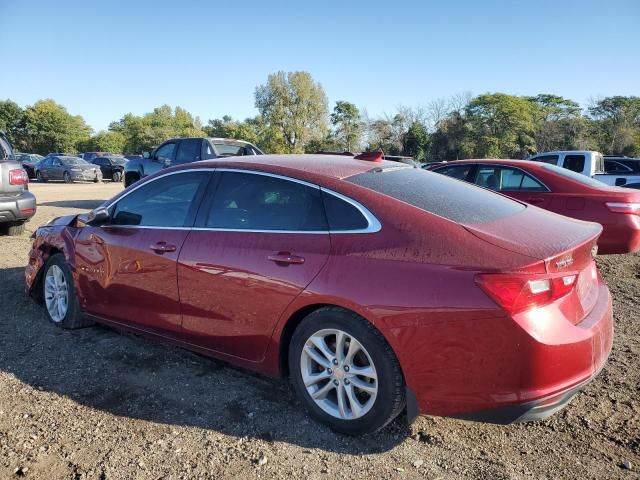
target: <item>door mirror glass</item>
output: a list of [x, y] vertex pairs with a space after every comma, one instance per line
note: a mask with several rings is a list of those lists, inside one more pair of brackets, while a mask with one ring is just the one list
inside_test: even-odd
[[98, 225], [106, 223], [110, 217], [109, 211], [103, 207], [99, 207], [89, 212], [87, 219], [87, 223], [94, 225]]

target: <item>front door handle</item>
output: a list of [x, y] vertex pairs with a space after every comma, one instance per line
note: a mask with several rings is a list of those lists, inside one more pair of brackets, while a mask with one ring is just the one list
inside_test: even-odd
[[302, 264], [306, 261], [303, 257], [295, 256], [288, 252], [278, 252], [280, 253], [269, 255], [268, 260], [272, 261], [278, 264]]
[[150, 246], [150, 249], [154, 251], [155, 253], [162, 254], [170, 252], [175, 252], [177, 247], [175, 245], [169, 244], [163, 241], [162, 241]]

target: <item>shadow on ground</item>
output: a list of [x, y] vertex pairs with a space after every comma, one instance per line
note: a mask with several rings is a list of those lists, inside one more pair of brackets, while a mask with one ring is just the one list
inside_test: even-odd
[[0, 302], [4, 307], [0, 312], [0, 336], [4, 344], [0, 351], [0, 370], [14, 375], [23, 382], [37, 388], [67, 397], [80, 404], [108, 412], [118, 417], [141, 419], [169, 425], [190, 426], [213, 430], [235, 437], [252, 437], [272, 442], [278, 441], [340, 453], [361, 454], [382, 452], [392, 449], [406, 438], [410, 431], [401, 417], [380, 432], [357, 439], [337, 434], [311, 420], [295, 397], [286, 381], [269, 379], [175, 347], [161, 344], [140, 337], [122, 334], [109, 328], [98, 326], [72, 331], [65, 331], [47, 322], [43, 308], [30, 300], [24, 292], [22, 268], [0, 269], [0, 277], [4, 279]]

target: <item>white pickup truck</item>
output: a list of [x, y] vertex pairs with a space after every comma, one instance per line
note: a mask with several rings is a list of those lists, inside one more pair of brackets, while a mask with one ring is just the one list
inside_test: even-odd
[[640, 183], [640, 173], [630, 171], [622, 173], [605, 171], [605, 159], [601, 153], [594, 151], [555, 151], [542, 153], [529, 157], [529, 160], [547, 163], [559, 166], [590, 177], [612, 186], [623, 186]]

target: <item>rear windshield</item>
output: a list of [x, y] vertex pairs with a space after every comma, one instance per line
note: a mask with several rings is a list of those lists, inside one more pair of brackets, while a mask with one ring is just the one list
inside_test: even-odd
[[14, 158], [12, 150], [10, 144], [5, 139], [3, 136], [0, 136], [0, 160], [4, 160], [9, 159], [13, 160]]
[[604, 183], [582, 174], [575, 172], [571, 170], [553, 165], [544, 165], [543, 168], [552, 172], [559, 175], [572, 180], [581, 184], [593, 187], [602, 187], [607, 185]]
[[527, 208], [522, 204], [492, 192], [446, 176], [415, 168], [394, 168], [390, 169], [376, 169], [345, 179], [350, 182], [392, 197], [426, 211], [459, 223], [472, 224], [486, 223], [512, 215], [522, 211]]

